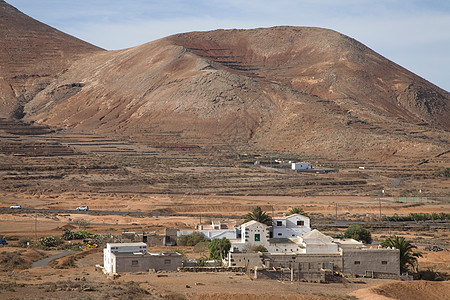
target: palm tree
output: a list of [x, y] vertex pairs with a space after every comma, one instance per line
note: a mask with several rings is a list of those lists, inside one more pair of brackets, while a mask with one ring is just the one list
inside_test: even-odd
[[416, 272], [418, 267], [417, 262], [417, 258], [423, 255], [419, 252], [414, 252], [413, 249], [417, 248], [416, 246], [411, 244], [411, 241], [407, 240], [403, 237], [398, 237], [400, 236], [393, 235], [382, 242], [381, 245], [383, 248], [392, 247], [400, 250], [400, 269], [402, 273], [407, 271], [410, 265]]
[[291, 215], [295, 214], [304, 215], [306, 216], [307, 215], [302, 208], [296, 207], [292, 207], [294, 208], [291, 208], [287, 214], [288, 216]]
[[254, 220], [267, 225], [268, 226], [272, 226], [272, 218], [263, 211], [262, 210], [260, 206], [257, 206], [250, 212], [245, 216], [245, 222], [248, 222]]

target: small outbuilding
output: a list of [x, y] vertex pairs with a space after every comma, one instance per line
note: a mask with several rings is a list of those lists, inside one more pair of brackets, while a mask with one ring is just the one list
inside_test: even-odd
[[312, 163], [306, 162], [301, 162], [299, 163], [292, 163], [291, 166], [292, 170], [305, 170], [312, 169], [311, 164]]
[[182, 266], [182, 254], [174, 252], [156, 253], [149, 253], [148, 251], [147, 244], [141, 242], [139, 243], [108, 243], [106, 248], [104, 250], [104, 266], [106, 272], [111, 274], [125, 272], [148, 272], [149, 270], [162, 271], [160, 270], [169, 271], [175, 271]]

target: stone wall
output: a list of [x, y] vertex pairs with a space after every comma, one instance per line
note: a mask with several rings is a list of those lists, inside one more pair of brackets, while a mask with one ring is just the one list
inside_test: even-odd
[[391, 275], [400, 275], [399, 249], [376, 249], [366, 248], [368, 249], [356, 250], [343, 250], [343, 273], [363, 276], [367, 276], [377, 278], [384, 278]]

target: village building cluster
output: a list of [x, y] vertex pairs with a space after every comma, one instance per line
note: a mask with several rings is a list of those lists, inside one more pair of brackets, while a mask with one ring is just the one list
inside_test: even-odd
[[[208, 239], [225, 238], [230, 239], [231, 247], [228, 256], [223, 258], [223, 264], [229, 268], [239, 268], [255, 271], [255, 277], [267, 276], [273, 278], [269, 273], [287, 269], [291, 279], [317, 280], [325, 281], [333, 274], [357, 276], [365, 276], [375, 278], [398, 278], [400, 274], [399, 250], [388, 248], [374, 248], [368, 247], [361, 242], [351, 239], [336, 239], [326, 235], [315, 229], [311, 230], [310, 219], [306, 216], [295, 214], [272, 219], [272, 227], [254, 220], [232, 228], [220, 223], [213, 223], [209, 226], [200, 226], [195, 230], [188, 231], [166, 230], [165, 235], [159, 237], [173, 246], [176, 236], [186, 235], [195, 231], [203, 233]], [[161, 271], [173, 271], [183, 267], [182, 256], [177, 252], [163, 253], [148, 253], [148, 245], [156, 236], [142, 235], [142, 240], [137, 242], [141, 235], [135, 234], [133, 239], [129, 238], [130, 243], [109, 243], [104, 250], [104, 268], [107, 273]]]

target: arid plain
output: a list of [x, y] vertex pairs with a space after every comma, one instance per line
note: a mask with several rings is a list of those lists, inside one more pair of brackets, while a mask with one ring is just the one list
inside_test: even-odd
[[[220, 30], [179, 34], [124, 50], [108, 51], [75, 38], [35, 20], [0, 0], [0, 232], [10, 244], [0, 251], [0, 298], [36, 298], [101, 299], [109, 298], [232, 299], [405, 299], [444, 298], [450, 293], [448, 282], [413, 281], [406, 282], [353, 278], [340, 283], [320, 284], [254, 280], [240, 273], [189, 274], [185, 273], [125, 275], [112, 282], [93, 267], [102, 263], [101, 249], [79, 251], [51, 262], [49, 268], [30, 268], [32, 263], [56, 252], [25, 247], [23, 242], [53, 235], [59, 236], [68, 228], [118, 235], [125, 231], [162, 233], [165, 227], [183, 229], [219, 220], [238, 225], [252, 208], [260, 205], [269, 215], [280, 216], [295, 206], [301, 208], [311, 217], [312, 227], [332, 236], [342, 233], [350, 224], [357, 222], [369, 229], [376, 244], [392, 234], [408, 237], [425, 254], [419, 261], [419, 269], [450, 273], [449, 251], [430, 252], [422, 249], [429, 244], [449, 248], [449, 220], [433, 217], [450, 211], [449, 169], [450, 165], [450, 94], [382, 56], [352, 38], [328, 29], [304, 27], [278, 27], [247, 30]], [[386, 221], [383, 217], [408, 215], [412, 213], [426, 213], [433, 216], [432, 221]], [[292, 172], [288, 161], [312, 163], [313, 169], [307, 172]], [[150, 250], [181, 250], [190, 258], [204, 256], [190, 247], [156, 248]], [[89, 212], [75, 211], [80, 205], [89, 205]], [[21, 205], [22, 209], [11, 209], [10, 205]]]

